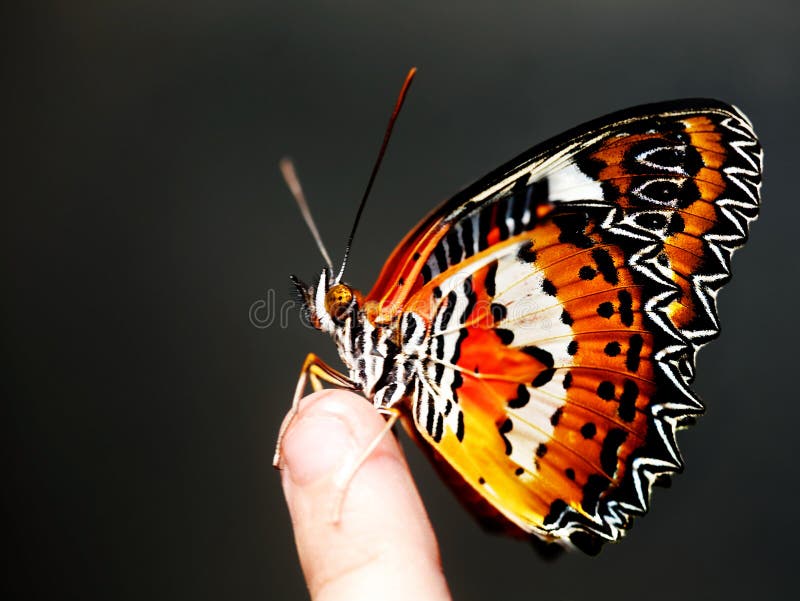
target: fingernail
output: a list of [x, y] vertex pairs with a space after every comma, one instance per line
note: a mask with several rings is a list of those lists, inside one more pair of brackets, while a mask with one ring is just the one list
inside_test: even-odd
[[286, 468], [293, 483], [298, 486], [306, 486], [333, 474], [344, 464], [346, 456], [352, 452], [355, 447], [355, 442], [347, 424], [337, 416], [319, 414], [300, 418], [290, 428], [283, 443], [283, 452]]

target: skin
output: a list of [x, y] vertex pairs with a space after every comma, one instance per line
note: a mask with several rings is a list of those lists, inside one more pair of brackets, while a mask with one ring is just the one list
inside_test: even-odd
[[[357, 469], [348, 484], [343, 484], [366, 447], [380, 434], [386, 421], [360, 396], [346, 391], [326, 390], [305, 397], [285, 437], [282, 448], [282, 484], [290, 511], [300, 562], [313, 601], [403, 600], [414, 599], [447, 600], [451, 598], [441, 567], [438, 545], [425, 510], [400, 447], [394, 436], [387, 435]], [[341, 504], [341, 518], [335, 521], [336, 507]]]

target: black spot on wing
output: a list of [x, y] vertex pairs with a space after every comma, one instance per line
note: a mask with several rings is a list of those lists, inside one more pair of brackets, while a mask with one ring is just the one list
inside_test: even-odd
[[643, 228], [657, 232], [663, 230], [667, 224], [667, 217], [661, 213], [642, 212], [636, 215], [634, 219], [637, 225]]
[[533, 249], [533, 241], [528, 241], [520, 247], [517, 254], [517, 258], [521, 261], [527, 263], [532, 263], [536, 261], [537, 253]]
[[[454, 368], [453, 373], [453, 381], [452, 388], [455, 393], [463, 384], [463, 377], [460, 370]], [[457, 396], [454, 398], [455, 402], [459, 402]], [[457, 359], [453, 359], [453, 363], [457, 363]]]
[[597, 266], [598, 270], [608, 284], [616, 285], [619, 281], [617, 268], [614, 264], [613, 259], [609, 251], [605, 248], [594, 248], [591, 252], [593, 258]]
[[527, 405], [530, 399], [530, 393], [527, 388], [524, 384], [519, 384], [516, 391], [517, 395], [516, 398], [509, 400], [507, 406], [511, 409], [519, 409]]
[[428, 402], [426, 420], [425, 428], [428, 433], [432, 435], [433, 433], [435, 414], [435, 408], [432, 399], [428, 398]]
[[495, 328], [495, 332], [496, 334], [504, 345], [510, 345], [514, 339], [514, 335], [513, 331], [507, 329], [501, 328]]
[[648, 177], [633, 178], [631, 184], [631, 198], [643, 203], [648, 203], [649, 205], [666, 206], [677, 208], [685, 208], [701, 197], [696, 184], [692, 178], [677, 177], [666, 177], [655, 179]]
[[618, 293], [620, 318], [623, 324], [628, 327], [632, 326], [634, 319], [634, 315], [632, 309], [632, 296], [628, 290], [620, 290]]
[[[460, 357], [461, 347], [463, 341], [467, 338], [468, 334], [467, 328], [460, 328], [458, 338], [456, 342], [454, 351], [450, 361], [453, 364], [457, 364]], [[458, 381], [460, 387], [461, 376], [460, 372], [456, 371], [454, 375], [454, 389], [456, 387], [455, 382]]]
[[583, 496], [581, 501], [581, 505], [584, 510], [592, 516], [596, 513], [601, 494], [609, 487], [610, 483], [607, 478], [598, 474], [590, 474], [582, 490]]
[[443, 435], [444, 423], [443, 415], [440, 413], [437, 415], [435, 431], [432, 435], [433, 440], [437, 443], [441, 441], [442, 435]]
[[[695, 176], [704, 166], [704, 162], [700, 153], [696, 148], [690, 145], [687, 145], [684, 150], [682, 167], [686, 173], [687, 173], [691, 176]], [[661, 160], [659, 156], [657, 160]]]
[[479, 252], [488, 248], [488, 237], [492, 227], [492, 206], [489, 206], [480, 211], [478, 219], [478, 246]]
[[609, 381], [603, 381], [598, 385], [597, 392], [598, 395], [601, 399], [609, 401], [614, 399], [615, 393], [615, 389], [613, 383]]
[[498, 303], [491, 303], [490, 308], [490, 312], [493, 322], [497, 323], [503, 320], [507, 317], [507, 309], [505, 305]]
[[448, 266], [447, 255], [446, 257], [444, 245], [440, 243], [434, 248], [433, 256], [436, 261], [438, 273], [442, 273], [447, 270]]
[[506, 217], [511, 196], [505, 196], [495, 203], [494, 211], [496, 216], [495, 221], [499, 233], [498, 240], [502, 241], [508, 239], [510, 234]]
[[602, 468], [607, 475], [612, 477], [616, 471], [618, 456], [618, 449], [625, 441], [628, 435], [626, 431], [618, 428], [613, 428], [608, 431], [602, 445], [600, 458]]
[[582, 249], [586, 249], [594, 246], [594, 241], [585, 233], [589, 223], [589, 218], [587, 214], [583, 213], [574, 213], [553, 217], [553, 221], [560, 231], [559, 238], [559, 242], [576, 246]]
[[496, 293], [496, 275], [498, 267], [498, 261], [494, 259], [488, 266], [484, 284], [485, 289], [489, 298], [493, 298]]
[[450, 323], [454, 312], [457, 300], [457, 295], [454, 290], [449, 292], [447, 296], [443, 307], [440, 311], [440, 318], [441, 330], [447, 329]]
[[463, 441], [465, 431], [464, 428], [464, 422], [463, 411], [458, 411], [457, 422], [456, 437], [460, 443]]
[[632, 422], [636, 414], [636, 403], [639, 393], [638, 385], [632, 380], [626, 379], [623, 385], [623, 390], [619, 398], [618, 416], [625, 422]]
[[525, 353], [538, 361], [548, 368], [552, 368], [554, 365], [554, 358], [550, 352], [537, 346], [527, 346], [520, 349]]
[[464, 257], [464, 250], [458, 236], [458, 231], [453, 227], [447, 234], [444, 239], [446, 243], [447, 257], [447, 261], [448, 265], [454, 265], [462, 261]]
[[552, 380], [556, 370], [552, 368], [540, 371], [538, 375], [534, 379], [531, 384], [532, 387], [539, 387], [543, 386]]
[[567, 503], [562, 499], [556, 499], [551, 503], [548, 514], [545, 517], [543, 521], [544, 525], [548, 525], [557, 522], [560, 517], [568, 508]]
[[423, 282], [427, 283], [428, 282], [432, 279], [432, 273], [430, 268], [427, 263], [421, 267], [421, 277], [423, 278]]
[[433, 342], [432, 347], [434, 350], [434, 355], [436, 358], [441, 360], [444, 359], [445, 344], [445, 340], [444, 335], [439, 335], [433, 337], [432, 342]]
[[671, 235], [674, 235], [678, 233], [682, 233], [685, 229], [685, 222], [682, 216], [678, 212], [674, 212], [672, 215], [668, 226], [667, 233]]
[[643, 347], [643, 337], [639, 334], [633, 334], [629, 340], [629, 346], [626, 355], [626, 362], [625, 364], [627, 369], [632, 372], [637, 372], [640, 364], [640, 354]]
[[517, 179], [514, 185], [511, 201], [511, 210], [510, 214], [513, 225], [513, 234], [519, 233], [524, 228], [523, 219], [528, 200], [527, 200], [529, 189], [527, 182], [529, 176], [526, 174]]
[[507, 418], [498, 428], [500, 435], [505, 444], [505, 454], [510, 455], [512, 451], [512, 446], [506, 435], [508, 433], [513, 429], [513, 424], [510, 418]]
[[469, 275], [464, 281], [463, 288], [467, 301], [467, 305], [460, 319], [461, 323], [465, 323], [472, 312], [477, 303], [477, 294], [474, 289], [472, 275]]
[[598, 306], [596, 311], [598, 315], [607, 319], [611, 318], [614, 313], [614, 307], [611, 302], [605, 301]]
[[551, 296], [556, 296], [557, 292], [556, 286], [549, 279], [545, 278], [542, 282], [541, 288], [544, 293]]
[[535, 205], [540, 205], [550, 200], [549, 185], [549, 180], [547, 177], [543, 177], [531, 183], [530, 188], [531, 192], [530, 195]]
[[474, 237], [473, 222], [471, 218], [469, 218], [462, 221], [460, 225], [465, 257], [468, 258], [474, 254]]

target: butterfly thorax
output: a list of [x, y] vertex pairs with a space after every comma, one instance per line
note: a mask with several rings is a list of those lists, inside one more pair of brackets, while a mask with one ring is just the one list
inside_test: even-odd
[[347, 367], [350, 379], [360, 385], [363, 391], [376, 407], [390, 407], [405, 399], [410, 398], [416, 385], [420, 362], [417, 344], [422, 341], [424, 334], [424, 327], [420, 327], [419, 339], [403, 341], [401, 324], [406, 323], [422, 324], [421, 318], [413, 314], [402, 314], [391, 325], [378, 325], [371, 322], [363, 309], [359, 309], [346, 319], [342, 325], [335, 328], [332, 334], [343, 362]]

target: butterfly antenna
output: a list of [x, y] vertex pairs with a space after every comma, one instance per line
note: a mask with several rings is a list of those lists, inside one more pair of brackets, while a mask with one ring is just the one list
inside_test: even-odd
[[332, 261], [323, 243], [320, 235], [312, 216], [294, 167], [293, 162], [288, 158], [284, 158], [279, 161], [279, 166], [284, 179], [294, 198], [305, 221], [317, 245], [331, 272], [333, 271], [333, 266]]
[[347, 243], [341, 268], [336, 278], [335, 282], [340, 282], [346, 267], [355, 233], [367, 200], [388, 145], [393, 128], [403, 104], [406, 96], [417, 70], [416, 67], [412, 67], [409, 71], [402, 86], [385, 132], [383, 140], [355, 218]]

